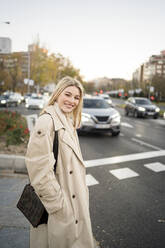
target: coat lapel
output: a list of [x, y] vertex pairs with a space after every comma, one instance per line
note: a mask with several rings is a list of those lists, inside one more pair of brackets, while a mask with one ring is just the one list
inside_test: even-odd
[[69, 146], [70, 146], [73, 151], [76, 155], [83, 165], [84, 165], [83, 159], [80, 151], [78, 147], [78, 144], [76, 143], [75, 142], [71, 137], [69, 132], [66, 130], [65, 129], [62, 139], [62, 141], [68, 145]]

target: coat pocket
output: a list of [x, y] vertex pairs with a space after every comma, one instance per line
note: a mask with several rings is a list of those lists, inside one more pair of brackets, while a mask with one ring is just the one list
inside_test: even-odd
[[55, 216], [59, 221], [64, 222], [69, 222], [74, 220], [74, 217], [72, 208], [70, 203], [67, 197], [64, 197], [63, 207], [59, 210], [54, 213]]

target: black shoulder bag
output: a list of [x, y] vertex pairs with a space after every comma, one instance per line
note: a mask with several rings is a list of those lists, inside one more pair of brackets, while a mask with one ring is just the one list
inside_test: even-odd
[[[25, 185], [25, 186], [21, 196], [17, 204], [17, 207], [24, 215], [32, 225], [34, 227], [36, 227], [41, 224], [46, 224], [48, 220], [48, 214], [45, 208], [35, 191], [31, 184], [30, 184]], [[58, 133], [59, 132], [55, 131], [55, 136], [53, 144], [53, 150], [54, 156], [56, 160], [54, 167], [54, 172], [56, 173], [57, 160], [58, 156]]]

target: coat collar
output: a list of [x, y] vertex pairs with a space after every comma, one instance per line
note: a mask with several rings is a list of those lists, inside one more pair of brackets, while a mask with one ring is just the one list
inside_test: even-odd
[[62, 128], [64, 128], [64, 126], [57, 116], [54, 106], [55, 105], [49, 105], [51, 106], [47, 106], [45, 109], [45, 112], [51, 115], [53, 119], [54, 123], [55, 131], [57, 131]]
[[79, 143], [76, 130], [74, 130], [74, 128], [69, 125], [71, 125], [71, 121], [70, 124], [69, 124], [65, 116], [61, 111], [59, 108], [57, 103], [54, 104], [56, 105], [52, 105], [48, 106], [45, 108], [45, 112], [51, 115], [53, 119], [54, 123], [55, 131], [62, 129], [64, 130], [62, 135], [61, 138], [63, 142], [70, 146], [73, 151], [81, 162], [84, 166], [84, 164], [81, 152], [79, 146], [80, 148]]

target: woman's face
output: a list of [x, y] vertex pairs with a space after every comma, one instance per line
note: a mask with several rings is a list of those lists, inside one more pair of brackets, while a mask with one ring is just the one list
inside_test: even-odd
[[75, 86], [70, 86], [66, 88], [65, 88], [62, 93], [58, 96], [57, 101], [58, 104], [60, 109], [65, 113], [70, 113], [76, 108], [79, 103], [80, 99], [80, 90]]

